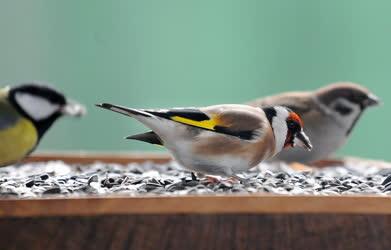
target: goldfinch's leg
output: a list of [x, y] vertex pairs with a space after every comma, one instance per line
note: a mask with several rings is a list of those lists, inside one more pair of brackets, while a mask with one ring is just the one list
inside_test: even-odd
[[237, 183], [238, 181], [243, 184], [247, 182], [247, 179], [241, 177], [235, 174], [233, 175], [227, 180], [233, 183]]
[[203, 180], [204, 183], [211, 184], [216, 184], [221, 182], [221, 178], [217, 176], [214, 176], [206, 175], [204, 179]]

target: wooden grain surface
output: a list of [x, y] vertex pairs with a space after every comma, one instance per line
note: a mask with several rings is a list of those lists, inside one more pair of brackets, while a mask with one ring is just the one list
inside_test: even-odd
[[86, 152], [39, 152], [41, 153], [36, 153], [26, 158], [25, 162], [44, 162], [56, 160], [60, 160], [66, 163], [71, 164], [88, 164], [96, 162], [113, 163], [122, 164], [126, 164], [134, 162], [138, 163], [142, 162], [149, 161], [157, 163], [167, 163], [172, 159], [170, 155], [166, 153], [135, 153], [137, 152], [129, 153], [108, 153]]
[[0, 219], [0, 243], [1, 249], [14, 250], [21, 249], [38, 250], [45, 249], [98, 250], [102, 249], [115, 250], [139, 249], [146, 250], [158, 249], [162, 250], [181, 249], [210, 249], [214, 250], [225, 249], [239, 249], [243, 250], [264, 249], [281, 249], [285, 250], [296, 249], [302, 250], [307, 249], [358, 250], [363, 249], [368, 250], [391, 249], [391, 215], [342, 215], [328, 214], [256, 215], [242, 214], [218, 215], [214, 214], [206, 215], [188, 214], [186, 215], [119, 215], [76, 217], [28, 218], [16, 218]]
[[58, 198], [15, 200], [0, 199], [0, 217], [58, 216], [83, 216], [117, 214], [189, 214], [193, 213], [210, 214], [245, 213], [249, 214], [286, 213], [338, 213], [361, 214], [391, 214], [391, 199], [387, 197], [373, 196], [303, 196], [265, 195], [261, 194], [257, 195], [193, 196], [183, 196], [167, 197], [161, 196], [153, 197], [149, 196], [135, 197], [106, 197], [70, 198], [66, 199]]
[[[323, 249], [344, 250], [391, 249], [391, 199], [384, 196], [290, 196], [259, 194], [251, 195], [161, 197], [144, 196], [140, 197], [96, 197], [74, 198], [55, 198], [20, 200], [4, 199], [0, 200], [0, 249], [14, 250], [21, 249], [37, 250], [46, 249], [98, 250], [103, 249], [140, 249], [144, 250], [155, 249], [282, 249]], [[122, 163], [150, 161], [161, 163], [169, 161], [168, 155], [144, 154], [92, 154], [88, 153], [68, 154], [51, 154], [32, 155], [27, 161], [63, 160], [68, 163], [86, 164], [97, 161]], [[386, 162], [384, 167], [390, 166]]]

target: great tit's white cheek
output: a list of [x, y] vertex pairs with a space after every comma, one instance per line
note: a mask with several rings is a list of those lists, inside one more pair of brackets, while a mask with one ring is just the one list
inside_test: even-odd
[[36, 121], [42, 120], [47, 118], [54, 114], [54, 113], [59, 111], [60, 107], [60, 105], [51, 103], [43, 97], [32, 95], [28, 93], [16, 93], [15, 95], [15, 99], [18, 104], [30, 117]]

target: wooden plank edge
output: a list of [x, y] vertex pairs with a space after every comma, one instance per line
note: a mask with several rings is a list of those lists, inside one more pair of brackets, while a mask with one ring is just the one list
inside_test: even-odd
[[229, 213], [236, 214], [285, 214], [289, 213], [294, 214], [300, 213], [367, 214], [391, 214], [391, 198], [383, 196], [297, 196], [275, 195], [219, 195], [215, 196], [175, 196], [113, 197], [65, 198], [28, 199], [24, 200], [10, 199], [0, 200], [0, 218], [9, 217], [76, 216], [91, 216], [117, 214], [225, 214]]
[[24, 162], [43, 162], [61, 160], [68, 164], [90, 164], [96, 162], [112, 163], [123, 164], [136, 163], [140, 163], [148, 161], [161, 164], [166, 163], [172, 160], [169, 154], [165, 153], [151, 153], [143, 152], [121, 153], [106, 153], [84, 152], [46, 152], [44, 153], [40, 152], [32, 155], [26, 158]]
[[[161, 153], [155, 152], [122, 152], [118, 153], [110, 152], [74, 151], [53, 151], [49, 152], [41, 152], [35, 153], [26, 158], [23, 162], [40, 162], [60, 160], [70, 164], [89, 164], [97, 162], [124, 164], [133, 163], [131, 162], [139, 163], [149, 161], [162, 164], [171, 161], [172, 159], [171, 155], [165, 152]], [[333, 162], [339, 163], [344, 161], [353, 164], [357, 162], [363, 163], [369, 165], [375, 165], [381, 168], [391, 168], [391, 163], [383, 160], [366, 159], [352, 156], [348, 156], [341, 158], [332, 158], [326, 160], [322, 163], [330, 165], [308, 166], [318, 168], [328, 166], [333, 166]]]

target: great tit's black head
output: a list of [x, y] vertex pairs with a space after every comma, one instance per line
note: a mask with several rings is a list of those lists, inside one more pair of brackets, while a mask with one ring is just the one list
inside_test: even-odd
[[349, 115], [352, 111], [352, 107], [359, 107], [361, 111], [368, 107], [375, 106], [379, 104], [380, 100], [366, 88], [360, 85], [354, 83], [346, 82], [337, 83], [331, 84], [318, 90], [316, 94], [320, 101], [324, 104], [342, 115]]
[[19, 112], [32, 120], [37, 122], [48, 119], [53, 116], [58, 117], [62, 115], [61, 111], [62, 107], [66, 105], [66, 100], [64, 95], [56, 90], [50, 87], [44, 85], [32, 84], [23, 84], [11, 88], [9, 92], [9, 98], [12, 103], [18, 108]]
[[85, 108], [81, 105], [68, 100], [63, 94], [52, 87], [46, 85], [35, 83], [27, 83], [11, 87], [8, 94], [8, 98], [11, 104], [17, 109], [20, 114], [33, 121], [41, 135], [51, 126], [53, 122], [63, 115], [80, 116], [85, 113]]

